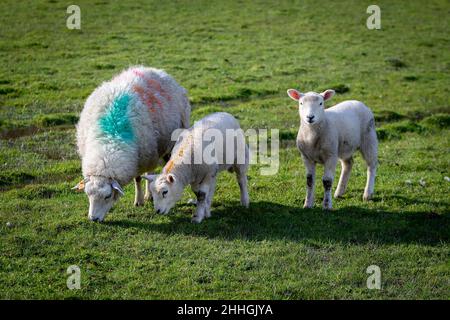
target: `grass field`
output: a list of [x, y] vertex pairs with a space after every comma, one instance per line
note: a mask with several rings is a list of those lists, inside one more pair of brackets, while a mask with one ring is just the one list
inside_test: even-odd
[[[2, 1], [0, 10], [0, 298], [102, 299], [107, 298], [140, 299], [221, 299], [450, 299], [450, 182], [443, 177], [450, 176], [450, 72], [449, 1], [376, 1], [381, 8], [382, 30], [366, 29], [367, 7], [374, 1], [114, 1]], [[214, 111], [224, 110], [236, 116], [244, 128], [276, 128], [281, 130], [280, 170], [275, 176], [260, 176], [258, 164], [249, 170], [250, 209], [242, 209], [239, 204], [239, 189], [232, 175], [221, 174], [213, 208], [213, 217], [198, 225], [190, 224], [191, 206], [184, 204], [191, 195], [189, 190], [170, 216], [155, 215], [151, 206], [133, 207], [134, 186], [126, 186], [126, 193], [102, 225], [87, 221], [88, 198], [69, 189], [81, 179], [80, 161], [76, 153], [74, 125], [88, 95], [102, 82], [135, 63], [164, 68], [188, 89], [193, 108], [192, 121]], [[356, 159], [348, 192], [342, 200], [334, 201], [334, 212], [321, 211], [322, 185], [317, 185], [315, 210], [302, 210], [305, 193], [305, 171], [294, 142], [299, 122], [296, 106], [286, 95], [286, 89], [292, 87], [307, 91], [334, 88], [338, 93], [331, 103], [352, 99], [362, 100], [375, 112], [380, 144], [379, 166], [375, 200], [365, 204], [362, 200], [366, 169], [360, 156]], [[66, 29], [66, 7], [72, 3], [81, 7], [81, 30]], [[366, 267], [378, 264], [382, 277], [382, 290], [368, 290]], [[81, 290], [68, 290], [66, 269], [73, 264], [81, 268]]]

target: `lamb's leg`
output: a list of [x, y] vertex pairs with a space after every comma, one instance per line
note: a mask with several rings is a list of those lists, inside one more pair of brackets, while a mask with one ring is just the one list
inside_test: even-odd
[[193, 190], [197, 198], [196, 210], [193, 216], [191, 221], [194, 223], [201, 223], [204, 218], [208, 210], [209, 213], [210, 208], [207, 201], [208, 194], [210, 190], [210, 182], [208, 178], [208, 181], [204, 181], [196, 190]]
[[375, 178], [376, 174], [378, 160], [377, 159], [378, 147], [378, 143], [374, 127], [370, 128], [369, 129], [366, 135], [363, 139], [361, 147], [361, 153], [367, 164], [367, 180], [363, 196], [363, 200], [366, 201], [370, 200], [372, 198], [374, 191]]
[[212, 180], [209, 187], [209, 191], [207, 196], [206, 199], [207, 204], [205, 210], [205, 217], [207, 218], [211, 217], [211, 209], [213, 197], [215, 192], [216, 184], [216, 178], [212, 178], [211, 180]]
[[336, 166], [337, 162], [337, 158], [336, 157], [332, 157], [326, 161], [324, 165], [324, 174], [322, 178], [324, 189], [323, 209], [327, 210], [331, 210], [332, 208], [332, 201], [331, 190], [333, 182]]
[[247, 173], [248, 167], [245, 163], [241, 165], [235, 165], [234, 171], [235, 171], [238, 184], [239, 184], [240, 190], [240, 199], [241, 205], [245, 206], [247, 209], [249, 206], [249, 202], [250, 202], [247, 185], [248, 185], [247, 177]]
[[374, 191], [374, 187], [376, 172], [377, 167], [376, 164], [374, 165], [369, 165], [367, 169], [367, 180], [363, 196], [363, 200], [366, 201], [370, 200], [372, 198]]
[[142, 177], [138, 176], [134, 178], [135, 184], [135, 196], [134, 205], [137, 206], [142, 206], [144, 203], [144, 197], [141, 182], [141, 178]]
[[306, 181], [307, 191], [305, 200], [303, 208], [312, 208], [314, 205], [314, 196], [315, 182], [315, 178], [316, 164], [312, 161], [305, 159], [304, 158], [304, 162], [306, 169]]
[[336, 198], [340, 197], [345, 193], [349, 179], [353, 163], [353, 158], [352, 158], [345, 160], [341, 160], [341, 173], [338, 185], [334, 195], [335, 199]]

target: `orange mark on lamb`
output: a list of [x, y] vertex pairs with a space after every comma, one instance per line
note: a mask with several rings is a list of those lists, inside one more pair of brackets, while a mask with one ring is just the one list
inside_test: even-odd
[[[174, 160], [170, 159], [172, 160], [169, 160], [163, 170], [166, 173], [170, 173], [174, 165]], [[183, 148], [181, 148], [178, 153], [178, 158], [182, 158], [184, 152]]]
[[164, 172], [167, 173], [169, 173], [172, 169], [174, 165], [174, 164], [173, 160], [169, 160], [164, 168]]

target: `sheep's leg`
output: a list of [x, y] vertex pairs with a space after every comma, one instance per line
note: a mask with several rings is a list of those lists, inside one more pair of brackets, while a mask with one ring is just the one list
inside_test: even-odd
[[205, 218], [207, 218], [211, 217], [211, 209], [213, 197], [215, 192], [216, 184], [216, 178], [212, 178], [211, 180], [212, 180], [209, 187], [209, 191], [207, 196], [206, 199], [207, 204], [206, 202], [205, 214]]
[[340, 197], [345, 193], [349, 179], [353, 163], [353, 158], [350, 158], [346, 160], [341, 160], [341, 173], [338, 185], [334, 195], [335, 199], [336, 198]]
[[135, 196], [134, 205], [137, 206], [142, 206], [144, 203], [144, 197], [141, 182], [141, 178], [142, 177], [138, 176], [134, 178], [135, 184]]
[[336, 157], [332, 157], [325, 162], [324, 167], [324, 174], [322, 178], [323, 186], [324, 186], [324, 190], [323, 209], [327, 210], [331, 210], [332, 208], [332, 201], [331, 190], [332, 186], [337, 162], [337, 158]]
[[[145, 182], [145, 191], [144, 200], [147, 201], [152, 201], [152, 196], [151, 192], [150, 187], [151, 182], [147, 180]], [[147, 174], [149, 174], [148, 172]]]
[[361, 153], [367, 164], [367, 180], [363, 196], [363, 200], [366, 201], [370, 200], [372, 198], [374, 191], [375, 178], [376, 174], [378, 160], [377, 159], [378, 147], [378, 143], [374, 127], [370, 127], [372, 122], [369, 122], [369, 129], [366, 136], [363, 139], [361, 149]]
[[304, 162], [306, 169], [306, 181], [307, 191], [305, 200], [303, 208], [312, 208], [314, 204], [314, 196], [315, 182], [315, 178], [316, 164], [312, 161], [305, 159], [304, 158]]
[[249, 202], [250, 202], [247, 185], [248, 187], [247, 172], [248, 169], [246, 164], [242, 164], [244, 165], [235, 165], [234, 171], [235, 171], [238, 184], [239, 184], [240, 190], [240, 199], [241, 205], [245, 206], [247, 209], [249, 206]]
[[204, 219], [205, 215], [210, 209], [208, 205], [207, 199], [209, 191], [210, 191], [210, 181], [201, 184], [194, 192], [197, 198], [196, 210], [193, 216], [191, 221], [194, 223], [200, 223]]
[[377, 167], [376, 164], [374, 165], [368, 166], [367, 171], [367, 180], [363, 196], [363, 200], [366, 201], [370, 200], [372, 198], [374, 191], [374, 187], [376, 172]]

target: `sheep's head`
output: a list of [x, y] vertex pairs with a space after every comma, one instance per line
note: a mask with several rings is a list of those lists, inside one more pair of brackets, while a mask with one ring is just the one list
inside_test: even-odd
[[318, 123], [323, 119], [324, 115], [324, 105], [326, 101], [332, 98], [335, 93], [334, 90], [329, 89], [319, 94], [314, 92], [302, 93], [294, 89], [289, 89], [287, 92], [289, 97], [299, 103], [299, 111], [300, 117], [303, 123], [310, 125]]
[[93, 221], [103, 221], [105, 216], [114, 204], [124, 192], [118, 182], [109, 178], [98, 176], [92, 176], [81, 181], [78, 185], [73, 188], [80, 191], [84, 190], [89, 199], [89, 209], [88, 218]]
[[163, 173], [159, 175], [144, 175], [143, 177], [151, 182], [150, 185], [150, 190], [152, 194], [153, 201], [156, 212], [162, 214], [167, 214], [170, 210], [175, 204], [182, 196], [184, 187], [182, 183], [178, 180], [176, 176], [171, 173]]

